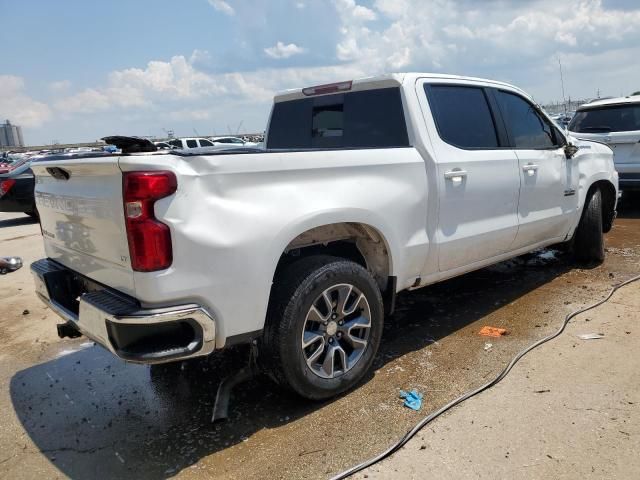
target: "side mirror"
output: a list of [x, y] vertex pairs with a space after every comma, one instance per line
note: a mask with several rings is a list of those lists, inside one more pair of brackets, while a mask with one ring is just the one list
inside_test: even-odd
[[567, 143], [564, 148], [565, 158], [569, 159], [573, 158], [579, 150], [579, 148], [573, 144], [571, 143]]

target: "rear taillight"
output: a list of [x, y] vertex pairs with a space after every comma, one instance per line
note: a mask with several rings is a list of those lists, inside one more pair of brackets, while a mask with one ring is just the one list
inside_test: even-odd
[[5, 194], [9, 192], [16, 182], [14, 179], [8, 179], [0, 181], [0, 197], [4, 196]]
[[148, 172], [129, 172], [124, 174], [123, 187], [124, 211], [132, 270], [146, 272], [161, 270], [168, 268], [172, 262], [172, 247], [170, 231], [169, 227], [155, 218], [154, 207], [155, 202], [174, 193], [177, 188], [177, 181], [175, 176], [172, 172], [164, 171], [152, 171]]

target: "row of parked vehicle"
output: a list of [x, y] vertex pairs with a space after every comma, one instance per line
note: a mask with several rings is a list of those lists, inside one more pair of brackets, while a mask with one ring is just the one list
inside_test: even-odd
[[255, 142], [246, 140], [242, 138], [231, 136], [224, 137], [202, 138], [198, 137], [184, 138], [177, 138], [153, 143], [160, 149], [207, 149], [214, 150], [236, 148], [261, 148], [263, 142]]
[[[38, 215], [35, 203], [34, 192], [34, 176], [30, 166], [34, 162], [54, 158], [74, 157], [80, 155], [107, 155], [119, 152], [118, 148], [113, 145], [106, 145], [101, 148], [85, 147], [43, 150], [28, 152], [15, 153], [5, 152], [0, 155], [0, 211], [7, 212], [21, 212], [34, 217]], [[159, 150], [187, 150], [193, 153], [203, 153], [222, 150], [243, 148], [248, 149], [262, 148], [262, 142], [256, 142], [233, 136], [208, 138], [192, 137], [170, 139], [166, 141], [153, 142]]]

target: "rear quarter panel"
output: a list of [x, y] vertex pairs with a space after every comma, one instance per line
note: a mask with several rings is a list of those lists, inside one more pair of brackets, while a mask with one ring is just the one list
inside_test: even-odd
[[122, 171], [171, 168], [178, 175], [178, 190], [174, 196], [156, 202], [156, 217], [171, 227], [174, 258], [172, 266], [165, 271], [153, 273], [134, 272], [137, 299], [149, 304], [193, 301], [207, 307], [218, 319], [218, 346], [223, 346], [226, 337], [259, 330], [263, 327], [275, 268], [285, 248], [297, 235], [317, 226], [341, 222], [357, 222], [366, 224], [378, 230], [385, 238], [391, 259], [390, 274], [398, 276], [398, 288], [404, 288], [418, 275], [424, 263], [428, 242], [425, 230], [427, 189], [424, 161], [414, 148], [257, 153], [253, 154], [186, 156], [179, 155], [126, 157], [119, 159]]

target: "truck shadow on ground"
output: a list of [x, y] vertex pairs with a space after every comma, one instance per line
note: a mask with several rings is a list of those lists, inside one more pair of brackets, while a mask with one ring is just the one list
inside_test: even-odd
[[635, 192], [624, 192], [619, 202], [617, 207], [618, 213], [618, 218], [631, 219], [636, 219], [640, 218], [640, 192], [633, 191]]
[[[41, 454], [47, 457], [63, 474], [73, 478], [121, 478], [125, 476], [156, 479], [171, 476], [195, 463], [201, 458], [243, 441], [259, 430], [280, 427], [323, 407], [326, 403], [306, 402], [281, 390], [263, 376], [237, 387], [232, 400], [229, 420], [222, 424], [211, 424], [211, 418], [217, 385], [223, 376], [242, 366], [246, 351], [234, 350], [207, 360], [187, 362], [181, 366], [153, 368], [124, 363], [99, 347], [92, 346], [20, 371], [11, 379], [10, 394], [17, 417]], [[532, 254], [417, 291], [399, 295], [396, 315], [386, 321], [382, 345], [375, 363], [376, 370], [395, 358], [425, 347], [524, 295], [572, 268], [571, 262], [559, 252], [548, 254]], [[373, 373], [365, 381], [372, 381]]]
[[0, 220], [0, 229], [3, 228], [17, 226], [35, 224], [39, 221], [35, 218], [25, 215], [24, 217], [20, 217], [3, 220]]

